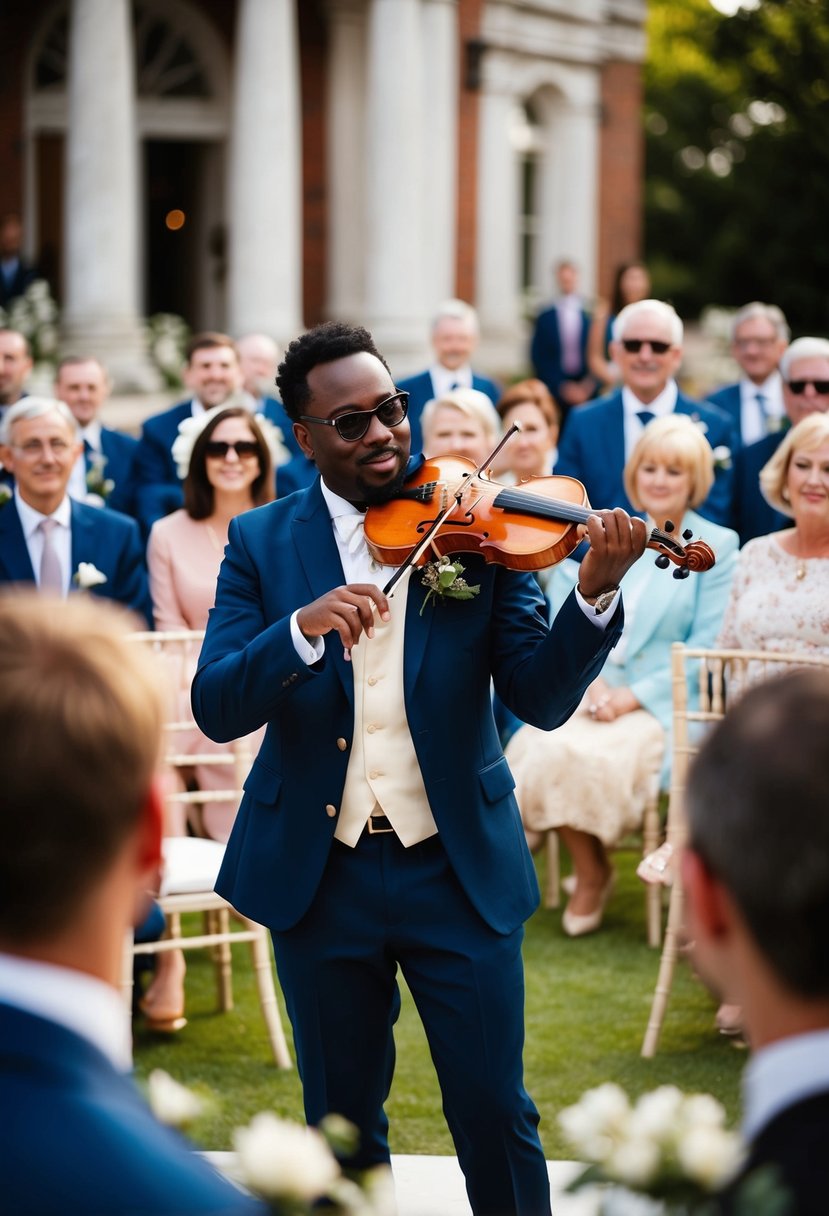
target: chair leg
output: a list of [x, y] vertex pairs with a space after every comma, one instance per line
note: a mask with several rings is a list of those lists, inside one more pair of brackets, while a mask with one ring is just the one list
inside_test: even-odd
[[671, 890], [667, 924], [657, 980], [648, 1023], [641, 1052], [642, 1057], [651, 1058], [655, 1055], [666, 1010], [678, 954], [679, 935], [682, 928], [684, 913], [684, 903], [681, 884], [676, 875]]
[[134, 957], [133, 953], [134, 939], [133, 932], [130, 927], [125, 936], [122, 958], [121, 983], [121, 993], [128, 1010], [132, 1013], [133, 993], [134, 982], [133, 975]]
[[[661, 885], [645, 884], [647, 942], [650, 947], [658, 948], [661, 942], [662, 920], [662, 889]], [[643, 819], [643, 856], [647, 856], [658, 848], [660, 835], [660, 824], [658, 807], [659, 785], [656, 781], [650, 798], [646, 807]]]
[[261, 1008], [271, 1046], [277, 1066], [283, 1069], [292, 1069], [292, 1063], [280, 1017], [273, 977], [272, 964], [266, 931], [252, 922], [245, 920], [246, 928], [253, 930], [261, 929], [251, 941], [252, 958]]
[[553, 828], [546, 832], [545, 844], [546, 850], [546, 879], [544, 891], [544, 907], [550, 909], [557, 909], [560, 905], [560, 855], [558, 834]]
[[[234, 1006], [232, 983], [232, 956], [230, 943], [222, 942], [216, 946], [216, 968], [219, 1008], [223, 1013], [232, 1010]], [[213, 913], [220, 932], [224, 934], [229, 933], [229, 911], [225, 907]]]

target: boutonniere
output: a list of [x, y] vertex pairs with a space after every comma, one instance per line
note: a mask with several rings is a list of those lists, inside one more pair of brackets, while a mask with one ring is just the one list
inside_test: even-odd
[[730, 449], [725, 445], [719, 445], [712, 450], [715, 469], [726, 470], [732, 468], [732, 458]]
[[86, 486], [90, 494], [97, 495], [104, 503], [115, 488], [115, 482], [111, 479], [104, 477], [104, 469], [107, 463], [107, 458], [104, 454], [96, 452], [90, 455], [90, 466], [86, 475]]
[[107, 582], [107, 577], [91, 563], [85, 562], [80, 562], [77, 570], [73, 577], [73, 582], [82, 590], [87, 590]]
[[468, 600], [480, 593], [480, 585], [470, 586], [462, 576], [466, 568], [458, 561], [451, 561], [448, 556], [442, 556], [437, 561], [428, 563], [423, 570], [421, 583], [428, 588], [428, 593], [424, 599], [420, 612], [421, 616], [430, 600], [440, 598], [462, 600]]
[[5, 484], [0, 482], [0, 508], [12, 499], [12, 490]]

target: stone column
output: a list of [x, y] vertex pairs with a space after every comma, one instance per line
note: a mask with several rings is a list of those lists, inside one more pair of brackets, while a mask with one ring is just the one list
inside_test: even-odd
[[496, 368], [512, 368], [522, 335], [518, 226], [520, 203], [519, 162], [511, 136], [515, 99], [507, 89], [490, 86], [480, 96], [479, 170], [477, 187], [478, 209], [477, 256], [477, 305], [488, 366]]
[[457, 219], [458, 77], [458, 23], [457, 0], [423, 0], [423, 19], [424, 76], [423, 85], [424, 144], [429, 185], [424, 195], [424, 288], [424, 298], [429, 314], [443, 300], [455, 296], [455, 271]]
[[545, 283], [550, 281], [551, 267], [562, 257], [572, 258], [580, 268], [580, 289], [588, 298], [595, 292], [598, 209], [597, 187], [598, 167], [598, 98], [591, 99], [589, 86], [583, 98], [559, 100], [547, 117], [541, 166], [539, 213], [541, 224], [539, 256], [546, 275]]
[[235, 77], [229, 163], [228, 327], [235, 337], [254, 330], [267, 332], [283, 346], [302, 330], [302, 261], [301, 176], [298, 44], [294, 0], [239, 0], [237, 14]]
[[328, 0], [329, 35], [327, 119], [327, 173], [329, 208], [328, 257], [328, 297], [326, 311], [331, 318], [362, 322], [365, 315], [365, 255], [367, 236], [365, 222], [365, 122], [366, 36], [364, 3], [360, 0]]
[[144, 330], [139, 314], [138, 232], [139, 216], [138, 166], [131, 5], [129, 0], [72, 0], [69, 12], [67, 98], [65, 233], [65, 299], [61, 343], [65, 351], [95, 352], [109, 368], [118, 388], [138, 391], [158, 388], [161, 378], [147, 356]]
[[423, 242], [423, 198], [430, 185], [428, 174], [424, 174], [421, 74], [421, 7], [418, 0], [371, 0], [369, 9], [366, 183], [366, 321], [397, 378], [414, 370], [426, 360], [428, 319], [423, 297], [423, 263], [433, 255]]

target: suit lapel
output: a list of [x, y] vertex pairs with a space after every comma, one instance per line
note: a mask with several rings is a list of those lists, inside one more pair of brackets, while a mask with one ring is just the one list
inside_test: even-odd
[[79, 505], [72, 499], [71, 506], [71, 574], [78, 570], [79, 563], [83, 561], [95, 564], [95, 559], [98, 555], [94, 540], [94, 535], [90, 517], [79, 509]]
[[15, 502], [12, 500], [0, 509], [0, 570], [4, 571], [8, 582], [35, 582], [35, 577]]

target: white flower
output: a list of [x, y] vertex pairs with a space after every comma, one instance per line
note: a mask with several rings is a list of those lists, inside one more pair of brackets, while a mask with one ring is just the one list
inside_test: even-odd
[[180, 1127], [198, 1117], [203, 1109], [203, 1102], [188, 1089], [176, 1081], [165, 1070], [155, 1069], [150, 1074], [148, 1080], [148, 1095], [151, 1109], [159, 1121], [169, 1126]]
[[[171, 453], [176, 464], [178, 477], [182, 480], [187, 476], [194, 445], [198, 436], [211, 421], [223, 410], [245, 402], [229, 399], [225, 403], [206, 411], [201, 415], [184, 419], [179, 425], [177, 436], [171, 448]], [[291, 457], [282, 440], [282, 432], [262, 414], [256, 414], [255, 419], [269, 449], [274, 469], [284, 463]]]
[[726, 470], [730, 468], [732, 464], [731, 451], [726, 445], [718, 445], [712, 452], [715, 468]]
[[622, 1133], [630, 1117], [630, 1106], [627, 1096], [620, 1087], [612, 1083], [607, 1083], [586, 1092], [578, 1103], [561, 1111], [557, 1119], [565, 1136], [579, 1155], [589, 1161], [604, 1163], [613, 1151], [615, 1141]]
[[323, 1136], [315, 1129], [303, 1127], [281, 1119], [269, 1112], [262, 1112], [254, 1116], [247, 1128], [238, 1128], [233, 1135], [243, 1182], [259, 1194], [269, 1198], [283, 1197], [311, 1201], [324, 1195], [340, 1176], [340, 1169]]
[[622, 1140], [604, 1163], [604, 1167], [611, 1176], [623, 1183], [632, 1187], [649, 1185], [658, 1173], [661, 1157], [659, 1144], [648, 1136], [637, 1135]]
[[80, 562], [77, 570], [74, 576], [73, 580], [80, 589], [89, 589], [93, 587], [107, 582], [107, 577], [91, 563], [85, 562]]
[[690, 1178], [708, 1190], [714, 1190], [726, 1181], [736, 1170], [741, 1161], [742, 1151], [738, 1136], [719, 1127], [704, 1123], [689, 1129], [679, 1140], [677, 1151], [679, 1163]]
[[675, 1124], [683, 1107], [684, 1100], [682, 1092], [676, 1087], [671, 1085], [664, 1085], [640, 1097], [635, 1106], [631, 1118], [632, 1134], [663, 1138]]
[[[6, 504], [12, 497], [12, 490], [4, 483], [0, 483], [0, 507]], [[2, 468], [1, 464], [0, 468]]]
[[685, 1097], [682, 1110], [682, 1117], [689, 1126], [703, 1126], [719, 1128], [724, 1127], [726, 1115], [725, 1109], [719, 1101], [709, 1094], [692, 1094]]

